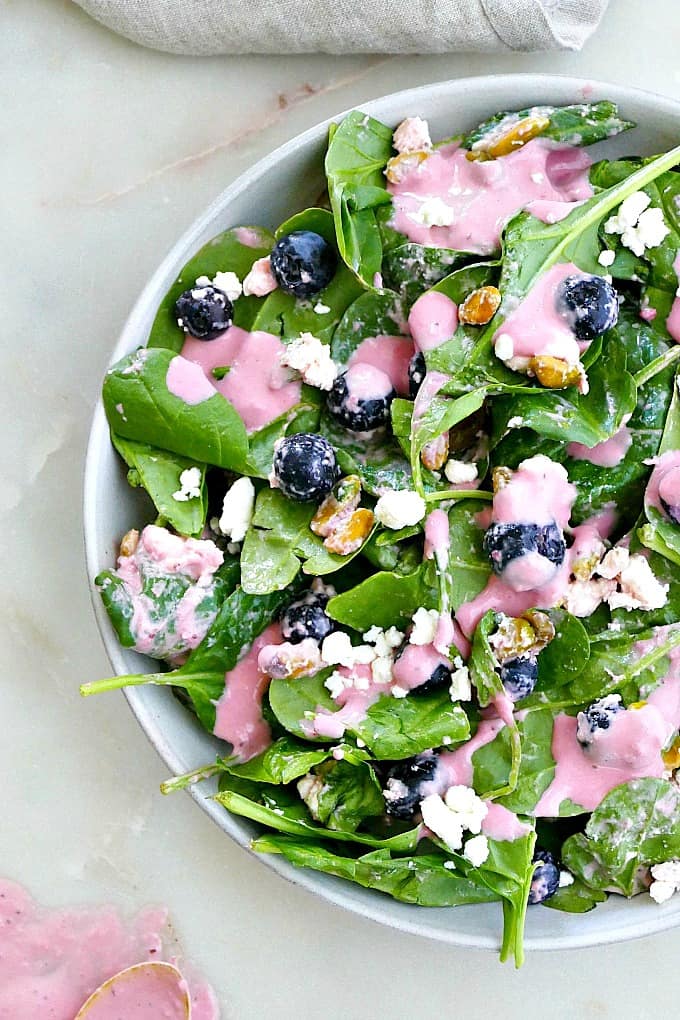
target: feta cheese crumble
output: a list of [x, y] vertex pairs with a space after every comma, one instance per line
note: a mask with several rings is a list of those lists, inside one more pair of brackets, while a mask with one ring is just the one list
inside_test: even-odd
[[230, 271], [224, 272], [218, 271], [213, 278], [212, 282], [215, 287], [223, 292], [232, 303], [240, 297], [243, 291], [241, 282], [236, 274]]
[[376, 519], [384, 526], [393, 530], [398, 530], [404, 527], [412, 526], [418, 523], [425, 517], [426, 509], [426, 502], [417, 492], [410, 490], [388, 490], [379, 498], [374, 511]]
[[612, 265], [615, 260], [615, 254], [614, 250], [605, 249], [600, 252], [598, 259], [598, 263], [604, 267], [608, 267]]
[[433, 148], [430, 135], [428, 122], [419, 117], [410, 117], [402, 121], [393, 133], [393, 145], [398, 153], [405, 153], [429, 151]]
[[455, 212], [453, 208], [445, 203], [439, 196], [431, 196], [425, 198], [421, 203], [418, 209], [407, 214], [409, 219], [418, 224], [426, 227], [439, 226], [449, 226], [453, 223], [455, 216]]
[[469, 670], [467, 666], [461, 666], [452, 673], [449, 691], [450, 698], [452, 702], [465, 701], [470, 701], [472, 698], [472, 689]]
[[255, 499], [255, 491], [252, 481], [247, 477], [242, 477], [233, 483], [225, 495], [223, 501], [222, 512], [218, 522], [219, 531], [236, 543], [243, 541], [250, 525], [253, 515]]
[[465, 786], [454, 786], [449, 788], [443, 798], [436, 794], [429, 795], [420, 803], [424, 824], [433, 832], [452, 850], [459, 850], [463, 844], [463, 833], [466, 829], [476, 836], [481, 832], [482, 823], [488, 812], [488, 805], [476, 795], [472, 788]]
[[409, 636], [409, 643], [419, 646], [430, 645], [433, 643], [436, 633], [439, 617], [438, 611], [434, 609], [430, 610], [420, 607], [413, 615], [412, 619], [413, 623], [413, 628]]
[[671, 231], [664, 221], [663, 212], [659, 207], [649, 208], [651, 200], [645, 192], [636, 192], [624, 200], [619, 208], [618, 213], [607, 220], [604, 228], [607, 233], [615, 233], [620, 235], [622, 244], [639, 257], [643, 255], [646, 249], [657, 247]]
[[322, 342], [319, 338], [308, 332], [303, 332], [295, 339], [286, 345], [280, 357], [281, 365], [292, 369], [298, 372], [305, 383], [322, 390], [330, 390], [337, 375], [337, 367], [331, 358], [330, 347]]
[[680, 891], [680, 861], [672, 860], [653, 865], [650, 870], [653, 880], [649, 889], [649, 894], [659, 905], [671, 898], [675, 892]]
[[179, 490], [173, 493], [172, 498], [178, 502], [185, 502], [195, 498], [200, 498], [201, 492], [202, 477], [201, 470], [197, 467], [192, 467], [182, 471], [179, 477], [179, 482], [180, 486]]
[[478, 476], [477, 464], [451, 459], [445, 464], [444, 473], [448, 481], [453, 484], [460, 484], [474, 482]]
[[404, 637], [403, 633], [393, 626], [386, 631], [381, 628], [374, 625], [367, 632], [363, 634], [363, 639], [369, 643], [375, 646], [376, 655], [380, 657], [390, 656], [393, 650], [400, 646]]
[[494, 349], [496, 356], [503, 361], [508, 361], [513, 358], [514, 352], [514, 342], [511, 335], [506, 333], [501, 333], [496, 339]]
[[341, 665], [349, 668], [361, 664], [369, 664], [376, 656], [375, 649], [365, 645], [352, 646], [349, 635], [341, 631], [336, 631], [327, 636], [324, 640], [321, 647], [321, 655], [324, 662], [329, 665]]
[[487, 837], [483, 833], [467, 840], [464, 847], [463, 856], [475, 867], [480, 867], [485, 863], [489, 856], [489, 846]]

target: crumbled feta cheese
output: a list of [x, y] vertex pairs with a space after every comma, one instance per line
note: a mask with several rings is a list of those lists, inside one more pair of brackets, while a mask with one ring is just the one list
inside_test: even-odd
[[452, 701], [470, 701], [472, 697], [472, 690], [470, 676], [468, 667], [462, 666], [453, 672], [451, 678], [451, 683], [449, 689], [449, 694]]
[[469, 483], [475, 481], [479, 475], [476, 463], [467, 463], [459, 460], [451, 459], [445, 465], [444, 472], [447, 479], [450, 483], [455, 484]]
[[467, 840], [464, 847], [463, 856], [475, 867], [481, 867], [489, 857], [489, 846], [487, 836], [480, 834]]
[[663, 212], [659, 207], [649, 208], [651, 198], [643, 192], [636, 192], [622, 203], [617, 214], [609, 218], [605, 224], [605, 232], [621, 234], [622, 244], [630, 249], [636, 256], [642, 256], [647, 248], [657, 247], [671, 231], [664, 221]]
[[175, 501], [184, 502], [194, 498], [200, 498], [201, 493], [202, 477], [201, 470], [197, 467], [192, 467], [182, 471], [179, 477], [180, 489], [173, 493], [172, 497]]
[[264, 296], [270, 293], [276, 289], [278, 285], [271, 271], [270, 257], [265, 257], [255, 261], [252, 266], [249, 272], [243, 281], [243, 294], [247, 296]]
[[661, 583], [654, 575], [645, 556], [639, 554], [635, 554], [630, 557], [628, 564], [621, 572], [618, 578], [619, 591], [610, 595], [607, 601], [611, 609], [621, 608], [628, 609], [641, 609], [646, 610], [662, 608], [666, 604], [667, 598], [668, 586]]
[[433, 643], [435, 637], [439, 619], [439, 611], [432, 609], [430, 611], [421, 606], [413, 615], [412, 619], [413, 623], [413, 627], [409, 636], [409, 643], [419, 646], [429, 645]]
[[407, 214], [409, 219], [418, 224], [426, 227], [439, 226], [449, 226], [453, 223], [455, 215], [454, 209], [448, 205], [438, 196], [431, 196], [424, 199], [417, 210]]
[[563, 606], [571, 615], [581, 618], [589, 617], [616, 589], [616, 583], [603, 578], [599, 579], [594, 578], [586, 580], [574, 580], [567, 585], [563, 601]]
[[299, 780], [297, 784], [297, 789], [300, 797], [307, 806], [313, 818], [318, 821], [319, 815], [319, 798], [324, 786], [324, 779], [309, 772]]
[[507, 429], [513, 429], [522, 428], [524, 424], [524, 419], [520, 416], [513, 416], [508, 420], [507, 425]]
[[617, 546], [607, 552], [596, 569], [596, 573], [600, 576], [609, 579], [615, 579], [628, 564], [630, 557], [629, 550], [624, 546]]
[[615, 260], [615, 251], [610, 249], [606, 249], [601, 251], [598, 257], [598, 263], [604, 267], [608, 267], [612, 265]]
[[255, 490], [251, 479], [244, 476], [233, 483], [224, 497], [221, 515], [218, 524], [220, 532], [224, 535], [230, 537], [231, 541], [237, 543], [243, 541], [250, 525], [253, 515], [255, 499]]
[[344, 690], [348, 689], [353, 686], [353, 682], [352, 677], [345, 676], [337, 671], [335, 671], [324, 681], [324, 685], [329, 692], [332, 699], [336, 700]]
[[559, 877], [559, 888], [563, 888], [571, 886], [574, 882], [574, 876], [570, 872], [565, 870], [561, 870]]
[[195, 287], [201, 289], [211, 286], [211, 282], [210, 278], [206, 275], [202, 275], [197, 277], [195, 283]]
[[514, 342], [512, 336], [506, 333], [500, 333], [496, 339], [494, 347], [495, 353], [498, 358], [503, 361], [509, 361], [514, 356]]
[[462, 826], [474, 834], [478, 834], [481, 830], [482, 823], [488, 812], [488, 805], [475, 792], [472, 788], [464, 785], [456, 785], [451, 787], [445, 792], [444, 801], [448, 809], [457, 815]]
[[298, 372], [306, 383], [322, 390], [330, 390], [337, 375], [337, 367], [330, 356], [330, 347], [309, 332], [303, 332], [298, 337], [287, 344], [280, 356], [281, 365], [289, 367]]
[[319, 301], [313, 306], [313, 311], [317, 314], [326, 314], [331, 311], [331, 308]]
[[391, 691], [392, 696], [397, 699], [402, 699], [406, 697], [408, 693], [408, 690], [396, 684], [392, 686]]
[[650, 896], [659, 904], [669, 899], [675, 892], [680, 890], [680, 860], [671, 860], [656, 864], [651, 867], [651, 873], [653, 880], [649, 889]]
[[375, 652], [378, 657], [391, 657], [392, 651], [400, 646], [404, 637], [403, 633], [393, 626], [386, 631], [379, 627], [373, 625], [363, 636], [364, 640], [375, 646]]
[[231, 302], [235, 301], [241, 296], [243, 289], [241, 282], [236, 274], [231, 271], [224, 272], [218, 271], [213, 278], [212, 282], [215, 287], [223, 292]]
[[327, 636], [324, 640], [321, 649], [321, 655], [324, 662], [329, 665], [340, 665], [350, 668], [359, 664], [369, 664], [376, 656], [374, 649], [366, 645], [352, 646], [349, 635], [341, 631], [336, 631]]
[[480, 834], [482, 822], [488, 812], [488, 806], [475, 793], [471, 788], [464, 786], [450, 787], [443, 799], [435, 794], [427, 796], [420, 805], [424, 823], [433, 832], [452, 850], [459, 850], [462, 846], [464, 830], [469, 830], [475, 835]]
[[393, 143], [395, 150], [399, 153], [404, 153], [428, 151], [432, 150], [432, 143], [430, 135], [428, 122], [418, 117], [411, 117], [402, 121], [393, 133]]
[[654, 881], [650, 884], [649, 893], [650, 897], [658, 904], [662, 904], [672, 897], [676, 891], [676, 887], [673, 883], [662, 881]]
[[371, 662], [371, 672], [374, 683], [387, 685], [392, 682], [392, 668], [393, 662], [391, 657], [379, 656]]
[[412, 526], [420, 522], [426, 514], [426, 502], [417, 492], [410, 490], [388, 490], [379, 498], [374, 511], [376, 519], [384, 526], [393, 530], [398, 530], [404, 527]]
[[650, 197], [644, 191], [637, 191], [626, 198], [621, 204], [616, 215], [611, 216], [606, 222], [604, 228], [607, 233], [622, 234], [625, 229], [636, 225], [641, 215], [651, 203]]
[[443, 867], [447, 870], [453, 871], [456, 870], [456, 866], [455, 862], [451, 860], [448, 860], [444, 862]]

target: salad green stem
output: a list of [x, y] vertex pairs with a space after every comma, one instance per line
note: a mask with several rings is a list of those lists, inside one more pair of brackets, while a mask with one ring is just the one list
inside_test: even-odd
[[222, 760], [219, 760], [213, 764], [203, 766], [182, 775], [173, 777], [163, 782], [160, 787], [160, 791], [165, 795], [188, 787], [224, 771], [224, 766]]
[[637, 387], [639, 388], [679, 359], [680, 359], [680, 345], [676, 345], [660, 356], [651, 361], [638, 372], [633, 377]]
[[215, 674], [211, 672], [204, 672], [188, 674], [184, 674], [180, 677], [172, 673], [167, 673], [126, 675], [111, 677], [85, 684], [80, 686], [80, 693], [83, 697], [132, 686], [144, 685], [148, 684], [166, 686], [183, 686], [194, 681], [198, 682], [213, 679]]
[[489, 491], [476, 489], [464, 490], [459, 490], [454, 489], [434, 492], [424, 494], [424, 498], [427, 503], [443, 501], [457, 501], [467, 499], [478, 499], [488, 501], [493, 501], [493, 493]]

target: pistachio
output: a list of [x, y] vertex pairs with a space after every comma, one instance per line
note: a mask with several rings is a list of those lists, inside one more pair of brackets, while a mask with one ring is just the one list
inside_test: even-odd
[[524, 118], [515, 124], [507, 131], [488, 145], [484, 150], [489, 158], [493, 159], [508, 155], [542, 133], [548, 126], [550, 122], [548, 117], [538, 115]]
[[492, 485], [494, 493], [498, 493], [502, 489], [510, 482], [513, 473], [508, 467], [502, 466], [496, 466], [492, 472]]
[[357, 551], [362, 545], [368, 536], [373, 526], [374, 520], [374, 515], [372, 511], [365, 508], [358, 508], [349, 517], [344, 517], [324, 540], [324, 546], [331, 552], [341, 555], [348, 555]]
[[130, 529], [123, 537], [120, 543], [119, 551], [119, 555], [126, 557], [132, 556], [135, 552], [138, 544], [140, 532], [136, 529]]
[[361, 494], [361, 482], [358, 475], [349, 475], [340, 480], [329, 495], [325, 498], [314, 515], [310, 523], [310, 527], [313, 533], [323, 537], [327, 536], [337, 527], [338, 519], [349, 516], [359, 505]]
[[449, 449], [449, 436], [447, 431], [435, 439], [426, 444], [421, 452], [421, 459], [423, 466], [432, 471], [437, 471], [441, 469], [448, 459]]
[[391, 158], [387, 163], [386, 169], [385, 173], [388, 181], [395, 184], [399, 183], [403, 178], [427, 158], [430, 154], [424, 151], [418, 151], [414, 152], [407, 152], [401, 153]]
[[486, 325], [493, 317], [501, 304], [501, 294], [497, 287], [488, 285], [473, 290], [465, 299], [458, 309], [458, 316], [461, 323], [472, 325]]
[[581, 365], [570, 364], [561, 359], [547, 355], [538, 355], [529, 360], [528, 369], [531, 374], [535, 375], [542, 386], [552, 389], [560, 389], [579, 384], [582, 377]]
[[499, 663], [501, 664], [523, 655], [537, 655], [555, 637], [555, 628], [547, 614], [534, 610], [530, 610], [522, 617], [509, 617], [503, 615], [496, 631], [489, 639]]

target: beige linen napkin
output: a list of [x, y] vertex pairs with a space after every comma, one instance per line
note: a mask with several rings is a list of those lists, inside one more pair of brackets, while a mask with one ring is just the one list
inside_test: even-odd
[[209, 55], [217, 54], [326, 52], [429, 53], [460, 51], [485, 51], [579, 49], [598, 25], [609, 0], [76, 0], [84, 10], [111, 29], [142, 45], [178, 54]]

